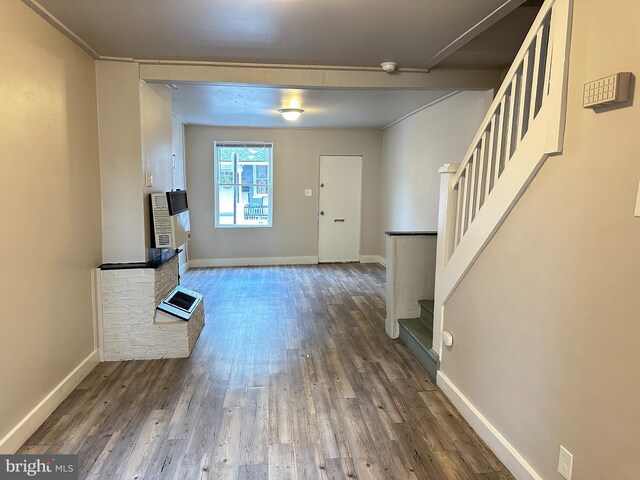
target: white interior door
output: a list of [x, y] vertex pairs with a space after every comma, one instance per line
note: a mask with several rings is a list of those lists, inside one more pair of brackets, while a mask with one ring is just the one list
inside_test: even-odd
[[361, 210], [362, 156], [320, 156], [319, 222], [319, 241], [318, 254], [319, 262], [359, 262]]

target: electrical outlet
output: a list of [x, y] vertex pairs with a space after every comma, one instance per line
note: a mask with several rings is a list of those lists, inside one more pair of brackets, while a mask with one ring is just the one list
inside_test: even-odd
[[305, 189], [305, 196], [307, 197], [311, 197], [312, 195], [312, 189]]
[[558, 464], [558, 471], [566, 480], [571, 480], [573, 456], [565, 447], [561, 445], [560, 450]]

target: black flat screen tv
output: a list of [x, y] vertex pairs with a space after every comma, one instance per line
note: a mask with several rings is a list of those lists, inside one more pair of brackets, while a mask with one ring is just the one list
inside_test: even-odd
[[169, 212], [169, 215], [175, 215], [188, 210], [187, 193], [185, 190], [177, 190], [173, 191], [167, 192], [167, 200]]

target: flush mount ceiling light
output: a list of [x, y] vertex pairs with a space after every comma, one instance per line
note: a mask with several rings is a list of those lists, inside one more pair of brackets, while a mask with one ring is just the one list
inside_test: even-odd
[[289, 121], [293, 121], [297, 120], [304, 111], [303, 109], [297, 108], [283, 108], [278, 110], [278, 112], [282, 115], [285, 120]]

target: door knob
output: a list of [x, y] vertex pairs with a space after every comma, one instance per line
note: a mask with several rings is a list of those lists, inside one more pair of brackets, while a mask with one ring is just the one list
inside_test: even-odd
[[325, 212], [324, 211], [320, 211], [320, 215], [324, 216]]

